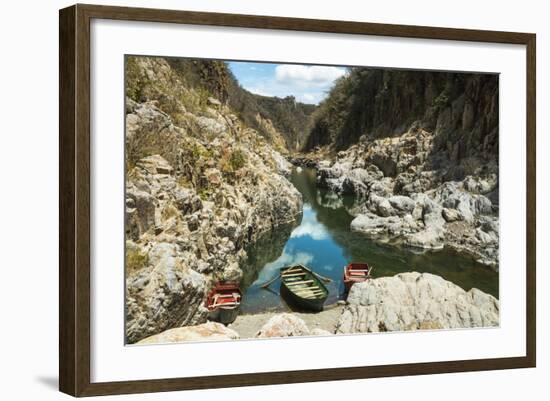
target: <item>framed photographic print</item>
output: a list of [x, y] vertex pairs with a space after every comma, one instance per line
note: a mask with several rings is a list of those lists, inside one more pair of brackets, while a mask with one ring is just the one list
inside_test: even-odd
[[535, 34], [84, 5], [76, 5], [60, 11], [60, 391], [76, 396], [83, 396], [532, 367], [536, 361], [535, 266]]

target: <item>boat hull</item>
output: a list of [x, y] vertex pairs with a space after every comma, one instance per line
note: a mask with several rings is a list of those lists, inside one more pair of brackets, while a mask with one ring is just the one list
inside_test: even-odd
[[208, 320], [219, 322], [226, 325], [234, 322], [238, 315], [240, 310], [240, 304], [242, 297], [242, 293], [239, 287], [238, 283], [228, 282], [218, 282], [213, 288], [207, 296], [206, 305], [209, 312], [207, 316]]
[[285, 300], [288, 303], [295, 307], [302, 309], [318, 312], [322, 311], [324, 308], [324, 304], [327, 298], [317, 299], [311, 300], [302, 298], [297, 296], [294, 292], [290, 291], [286, 285], [282, 284], [280, 289], [281, 295]]
[[[370, 279], [370, 268], [368, 264], [364, 263], [352, 263], [344, 267], [343, 279], [346, 291], [349, 292], [353, 284], [358, 283], [364, 282]], [[359, 271], [363, 272], [359, 275], [351, 273], [353, 272], [359, 272]]]
[[208, 313], [208, 320], [218, 322], [227, 325], [233, 323], [236, 319], [239, 314], [240, 307], [230, 308], [222, 308], [220, 307]]
[[[326, 287], [312, 271], [302, 266], [294, 266], [281, 269], [282, 277], [280, 291], [281, 295], [289, 305], [301, 309], [317, 312], [322, 311], [325, 303], [328, 297], [328, 290]], [[292, 281], [286, 281], [284, 277], [284, 272], [289, 269], [303, 269], [303, 278], [310, 281], [324, 293], [314, 298], [309, 298], [301, 296], [291, 289]]]

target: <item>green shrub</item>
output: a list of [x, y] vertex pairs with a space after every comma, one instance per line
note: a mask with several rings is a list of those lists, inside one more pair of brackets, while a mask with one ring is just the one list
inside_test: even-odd
[[143, 252], [136, 248], [127, 248], [126, 253], [126, 265], [127, 273], [135, 272], [144, 268], [148, 265], [149, 261], [148, 254]]
[[145, 87], [150, 84], [149, 80], [146, 76], [141, 70], [137, 62], [137, 58], [133, 56], [128, 56], [126, 59], [125, 70], [126, 68], [125, 80], [126, 78], [126, 96], [137, 102], [143, 101], [143, 96]]
[[233, 171], [237, 171], [238, 170], [244, 166], [246, 162], [246, 157], [243, 151], [239, 149], [235, 149], [231, 154], [229, 161]]

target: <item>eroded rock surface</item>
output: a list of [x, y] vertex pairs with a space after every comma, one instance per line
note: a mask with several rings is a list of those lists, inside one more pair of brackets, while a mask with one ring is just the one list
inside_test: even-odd
[[175, 328], [167, 330], [155, 335], [140, 340], [137, 344], [151, 344], [174, 343], [190, 341], [217, 341], [238, 339], [239, 337], [238, 333], [228, 328], [222, 324], [214, 322], [208, 322], [203, 324], [192, 326]]
[[[433, 146], [434, 135], [418, 129], [412, 129], [401, 136], [370, 141], [365, 138], [359, 143], [338, 153], [335, 160], [318, 163], [318, 184], [339, 195], [353, 194], [357, 197], [356, 204], [350, 211], [355, 217], [351, 224], [351, 229], [375, 240], [405, 245], [417, 249], [440, 249], [446, 246], [471, 255], [479, 262], [498, 270], [498, 198], [493, 195], [498, 192], [497, 166], [493, 163], [484, 164], [482, 159], [471, 158], [468, 162], [470, 173], [460, 180], [451, 179], [459, 168], [451, 162], [434, 169], [427, 158]], [[413, 158], [406, 149], [416, 148]]]
[[438, 276], [427, 273], [408, 272], [391, 277], [384, 277], [353, 285], [348, 296], [347, 304], [343, 311], [337, 326], [337, 333], [356, 333], [429, 329], [446, 329], [499, 326], [499, 301], [493, 296], [474, 288], [469, 291], [465, 291], [456, 285]]
[[127, 99], [126, 175], [126, 292], [127, 296], [126, 327], [127, 341], [132, 343], [170, 328], [205, 323], [207, 314], [204, 305], [206, 295], [214, 282], [221, 279], [239, 281], [244, 277], [242, 267], [247, 258], [246, 247], [277, 228], [294, 223], [301, 213], [302, 196], [285, 177], [290, 171], [291, 164], [256, 131], [246, 126], [225, 103], [211, 96], [203, 101], [203, 94], [184, 82], [168, 62], [161, 58], [138, 58], [133, 65], [133, 74], [140, 79], [129, 88], [139, 88], [139, 94]]

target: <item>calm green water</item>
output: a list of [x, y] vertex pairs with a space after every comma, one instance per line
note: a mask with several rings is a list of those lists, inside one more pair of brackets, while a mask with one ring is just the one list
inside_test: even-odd
[[328, 284], [330, 294], [327, 304], [335, 302], [343, 296], [344, 288], [342, 279], [343, 267], [352, 261], [358, 262], [363, 261], [375, 267], [373, 277], [391, 276], [401, 272], [412, 271], [427, 272], [439, 275], [467, 290], [474, 287], [498, 297], [498, 274], [490, 269], [477, 263], [472, 259], [450, 250], [444, 250], [422, 253], [413, 253], [408, 249], [375, 243], [358, 233], [351, 232], [349, 227], [353, 218], [347, 210], [353, 203], [353, 197], [339, 198], [324, 190], [316, 187], [316, 170], [303, 168], [293, 170], [291, 181], [302, 194], [304, 201], [303, 214], [300, 225], [293, 227], [285, 227], [267, 237], [248, 250], [249, 258], [247, 271], [252, 272], [249, 277], [245, 277], [245, 286], [249, 285], [245, 292], [240, 313], [256, 313], [268, 310], [287, 310], [288, 308], [279, 295], [279, 279], [269, 286], [271, 290], [262, 289], [261, 285], [278, 275], [279, 268], [289, 265], [299, 263], [306, 265], [319, 274], [330, 278], [334, 281]]

